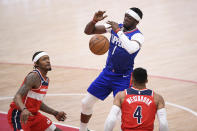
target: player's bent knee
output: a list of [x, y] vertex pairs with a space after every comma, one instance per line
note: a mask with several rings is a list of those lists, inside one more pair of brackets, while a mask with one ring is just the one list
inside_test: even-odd
[[85, 98], [81, 100], [83, 101], [81, 101], [82, 103], [82, 113], [88, 115], [92, 114], [94, 104], [95, 104], [98, 99], [99, 98], [97, 98], [90, 94], [87, 94]]
[[92, 114], [93, 110], [93, 104], [89, 104], [89, 102], [84, 99], [82, 101], [82, 113], [88, 115]]

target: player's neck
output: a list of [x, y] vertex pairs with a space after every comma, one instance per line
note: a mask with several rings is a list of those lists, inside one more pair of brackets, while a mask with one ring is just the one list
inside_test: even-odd
[[144, 84], [134, 84], [133, 88], [134, 87], [136, 89], [141, 90], [146, 89], [146, 85]]
[[45, 79], [47, 78], [47, 72], [49, 71], [46, 71], [40, 68], [37, 68]]
[[125, 28], [124, 26], [123, 31], [124, 32], [126, 32], [134, 30], [136, 27], [137, 26], [132, 26], [129, 28]]

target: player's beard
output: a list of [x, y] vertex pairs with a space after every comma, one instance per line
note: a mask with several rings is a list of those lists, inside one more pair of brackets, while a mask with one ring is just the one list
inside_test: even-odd
[[47, 65], [46, 69], [48, 70], [46, 71], [51, 71], [52, 69], [51, 64]]
[[125, 32], [132, 30], [131, 26], [123, 25], [124, 29], [122, 30]]
[[135, 23], [127, 23], [129, 22], [123, 24], [124, 30], [125, 31], [129, 31], [133, 29], [133, 28], [137, 28], [136, 27]]
[[125, 30], [129, 30], [128, 25], [127, 27], [124, 23], [123, 26], [125, 29]]
[[51, 71], [52, 70], [51, 66], [49, 69], [48, 67], [48, 71]]

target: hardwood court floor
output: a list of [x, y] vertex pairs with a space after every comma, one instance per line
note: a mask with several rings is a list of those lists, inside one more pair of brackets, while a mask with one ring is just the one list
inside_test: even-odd
[[[145, 41], [140, 52], [136, 58], [135, 67], [145, 67], [150, 75], [148, 87], [163, 95], [167, 103], [167, 110], [169, 126], [171, 131], [196, 131], [197, 127], [196, 123], [197, 121], [197, 106], [196, 102], [197, 98], [196, 94], [197, 88], [197, 36], [197, 13], [197, 0], [139, 0], [141, 1], [127, 0], [122, 1], [102, 0], [97, 1], [89, 0], [32, 0], [0, 0], [0, 88], [0, 111], [7, 112], [11, 99], [2, 99], [8, 96], [14, 96], [27, 73], [32, 70], [31, 59], [33, 53], [39, 50], [43, 50], [49, 53], [52, 65], [56, 65], [49, 74], [50, 79], [49, 96], [46, 97], [45, 102], [55, 108], [68, 112], [68, 120], [63, 123], [79, 127], [80, 107], [80, 102], [86, 92], [86, 90], [90, 84], [96, 77], [105, 65], [106, 55], [100, 56], [95, 56], [89, 51], [88, 42], [91, 36], [88, 36], [83, 33], [85, 26], [92, 18], [95, 11], [99, 10], [106, 10], [108, 18], [97, 24], [102, 24], [109, 20], [118, 22], [122, 22], [124, 16], [124, 12], [129, 8], [135, 6], [143, 10], [144, 16], [138, 27], [145, 36]], [[113, 98], [109, 97], [103, 102], [99, 102], [95, 105], [93, 116], [89, 124], [89, 128], [98, 131], [103, 130], [104, 121], [111, 107]], [[155, 131], [158, 130], [158, 124], [156, 120]], [[110, 34], [105, 34], [108, 38]], [[118, 125], [115, 130], [119, 130]]]

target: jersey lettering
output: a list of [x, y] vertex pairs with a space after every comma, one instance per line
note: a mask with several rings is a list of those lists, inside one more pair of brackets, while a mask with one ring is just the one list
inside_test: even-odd
[[142, 114], [142, 107], [141, 106], [137, 106], [137, 107], [134, 113], [133, 112], [133, 117], [136, 118], [137, 118], [137, 123], [140, 124], [141, 124]]
[[114, 43], [117, 47], [118, 46], [122, 48], [121, 42], [118, 37], [113, 34], [112, 35], [111, 41], [113, 45]]

